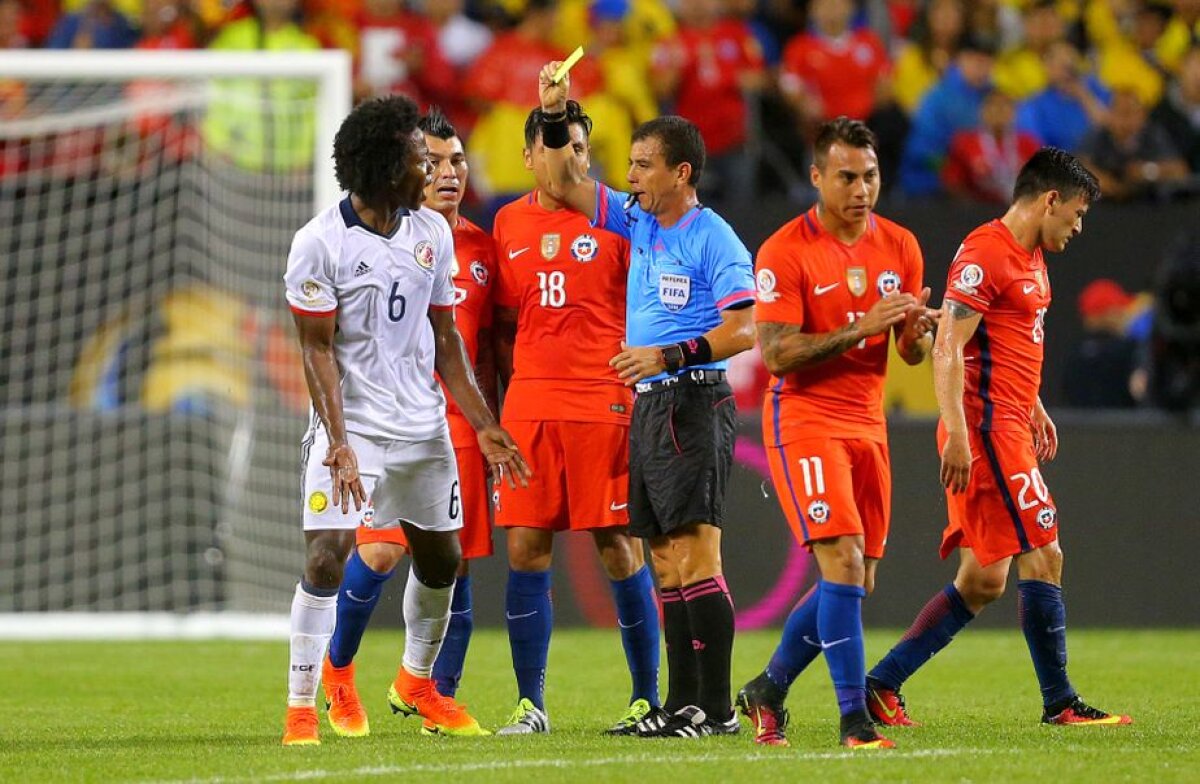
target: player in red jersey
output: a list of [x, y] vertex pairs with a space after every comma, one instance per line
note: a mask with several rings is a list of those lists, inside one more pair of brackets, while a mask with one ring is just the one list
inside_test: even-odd
[[[496, 297], [497, 363], [507, 387], [502, 417], [539, 469], [529, 486], [517, 492], [501, 485], [497, 493], [496, 522], [506, 528], [510, 569], [505, 613], [519, 692], [517, 708], [500, 734], [529, 734], [549, 731], [544, 701], [544, 678], [551, 631], [550, 570], [555, 531], [590, 531], [611, 583], [634, 688], [628, 712], [609, 732], [630, 735], [635, 724], [657, 707], [658, 619], [650, 570], [645, 566], [640, 543], [628, 536], [628, 443], [633, 397], [607, 360], [620, 351], [624, 332], [629, 243], [618, 235], [591, 226], [588, 218], [550, 198], [542, 132], [542, 110], [534, 109], [525, 125], [525, 160], [538, 182], [538, 189], [502, 207], [493, 224], [501, 278]], [[574, 161], [587, 170], [591, 120], [573, 100], [567, 112]]]
[[[459, 207], [467, 186], [468, 166], [462, 143], [446, 117], [436, 107], [420, 120], [433, 169], [433, 177], [425, 189], [425, 204], [443, 215], [452, 228], [455, 251], [453, 282], [455, 293], [455, 319], [480, 388], [494, 413], [497, 408], [496, 374], [490, 331], [497, 272], [494, 245], [488, 233], [459, 215]], [[330, 723], [339, 735], [357, 737], [369, 734], [368, 718], [355, 689], [353, 659], [383, 586], [407, 550], [408, 543], [402, 528], [372, 528], [362, 524], [356, 532], [356, 550], [348, 562], [338, 599], [337, 623], [322, 672]], [[457, 690], [472, 629], [470, 559], [488, 556], [493, 552], [488, 501], [489, 491], [486, 465], [471, 426], [448, 393], [446, 415], [459, 475], [457, 499], [464, 524], [458, 533], [463, 556], [454, 587], [449, 625], [432, 673], [439, 694], [453, 697]], [[363, 518], [374, 513], [369, 507]]]
[[841, 711], [841, 742], [860, 749], [894, 745], [877, 733], [865, 705], [865, 666], [860, 603], [873, 587], [876, 565], [884, 553], [889, 523], [891, 482], [882, 394], [892, 334], [903, 359], [917, 365], [927, 357], [935, 313], [924, 306], [931, 291], [923, 287], [923, 257], [911, 231], [872, 213], [881, 187], [874, 135], [863, 123], [842, 117], [820, 126], [815, 144], [811, 178], [820, 195], [818, 205], [781, 228], [764, 243], [757, 256], [758, 331], [764, 362], [774, 376], [764, 404], [763, 424], [773, 481], [787, 518], [797, 538], [814, 552], [822, 579], [789, 616], [782, 641], [765, 670], [738, 694], [738, 705], [756, 724], [756, 743], [786, 746], [784, 698], [792, 682], [818, 654], [825, 652]]
[[1007, 214], [976, 229], [964, 240], [950, 268], [941, 327], [934, 351], [935, 386], [941, 415], [938, 431], [942, 482], [946, 489], [949, 520], [940, 550], [943, 559], [957, 547], [961, 564], [954, 580], [928, 602], [903, 638], [871, 672], [868, 679], [869, 705], [877, 721], [893, 725], [913, 724], [898, 690], [907, 678], [947, 644], [982, 609], [1004, 593], [1012, 561], [1017, 563], [1020, 619], [1042, 692], [1044, 724], [1130, 724], [1130, 716], [1105, 713], [1082, 702], [1066, 674], [1066, 619], [1061, 585], [1063, 556], [1058, 539], [1058, 512], [1038, 466], [1053, 459], [1058, 447], [1056, 428], [1039, 399], [1046, 315], [1052, 294], [1043, 252], [1060, 252], [1081, 232], [1084, 215], [1100, 194], [1096, 178], [1074, 156], [1049, 146], [1036, 153], [1020, 171]]

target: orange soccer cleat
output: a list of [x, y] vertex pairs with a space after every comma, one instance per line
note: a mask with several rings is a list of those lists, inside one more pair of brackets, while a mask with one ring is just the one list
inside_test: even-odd
[[877, 723], [889, 726], [922, 726], [908, 715], [905, 700], [898, 690], [890, 690], [868, 678], [867, 691], [867, 701], [870, 714]]
[[289, 706], [286, 713], [285, 724], [285, 730], [281, 745], [288, 746], [319, 745], [318, 726], [318, 719], [315, 706], [309, 706], [297, 707]]
[[1132, 723], [1132, 719], [1129, 715], [1119, 714], [1111, 714], [1086, 704], [1082, 699], [1076, 695], [1068, 705], [1054, 713], [1049, 709], [1044, 709], [1042, 723], [1057, 725], [1102, 726], [1128, 725]]
[[355, 669], [353, 661], [345, 667], [339, 668], [333, 666], [327, 655], [322, 670], [322, 682], [326, 698], [327, 717], [334, 732], [341, 737], [364, 737], [370, 734], [368, 718], [355, 688]]
[[894, 742], [880, 734], [867, 713], [863, 712], [843, 715], [841, 723], [841, 746], [853, 749], [890, 749], [895, 748]]
[[407, 716], [418, 715], [425, 719], [422, 730], [426, 734], [441, 734], [455, 736], [476, 736], [489, 735], [467, 711], [465, 707], [451, 698], [438, 693], [432, 679], [414, 676], [402, 667], [388, 693], [388, 702], [394, 713], [401, 713]]

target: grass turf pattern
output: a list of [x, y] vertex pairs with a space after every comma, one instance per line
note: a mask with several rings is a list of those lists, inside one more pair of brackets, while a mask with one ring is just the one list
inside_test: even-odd
[[[1128, 727], [1049, 727], [1041, 725], [1038, 689], [1020, 631], [968, 630], [912, 679], [904, 690], [912, 716], [926, 726], [886, 731], [899, 745], [895, 751], [849, 751], [838, 748], [836, 707], [824, 662], [817, 660], [797, 682], [788, 699], [791, 748], [758, 748], [744, 719], [741, 736], [695, 740], [647, 740], [604, 737], [602, 731], [622, 714], [628, 698], [628, 678], [617, 631], [559, 630], [552, 640], [546, 702], [554, 730], [550, 736], [466, 739], [423, 738], [418, 720], [394, 718], [384, 703], [403, 640], [397, 632], [368, 632], [358, 659], [358, 685], [372, 722], [369, 739], [338, 739], [323, 718], [321, 747], [281, 748], [287, 643], [213, 641], [12, 643], [0, 645], [0, 780], [207, 782], [296, 781], [538, 781], [671, 782], [922, 781], [1200, 781], [1198, 684], [1200, 680], [1200, 631], [1071, 631], [1069, 670], [1084, 699], [1106, 710], [1132, 713], [1135, 724]], [[478, 630], [472, 643], [460, 698], [485, 727], [495, 728], [509, 715], [516, 698], [506, 635], [500, 629]], [[739, 634], [735, 644], [734, 691], [761, 669], [778, 638], [777, 632]], [[873, 629], [867, 636], [868, 663], [873, 663], [899, 635]]]

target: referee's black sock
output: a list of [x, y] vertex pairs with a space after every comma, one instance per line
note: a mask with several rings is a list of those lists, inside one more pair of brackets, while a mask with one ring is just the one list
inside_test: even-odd
[[668, 693], [664, 709], [671, 714], [685, 706], [698, 704], [700, 675], [696, 653], [693, 646], [693, 635], [687, 607], [680, 588], [661, 589], [663, 613], [663, 631], [666, 647], [668, 670]]
[[689, 618], [700, 676], [698, 704], [712, 720], [724, 722], [732, 716], [730, 672], [732, 647], [734, 634], [734, 614], [732, 602], [723, 576], [719, 575], [685, 586], [681, 589]]

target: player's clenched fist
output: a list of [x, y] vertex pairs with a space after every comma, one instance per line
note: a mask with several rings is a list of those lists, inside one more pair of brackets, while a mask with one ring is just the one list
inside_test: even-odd
[[558, 113], [566, 110], [566, 102], [569, 96], [569, 75], [565, 75], [555, 84], [554, 75], [563, 62], [553, 61], [542, 67], [539, 76], [539, 91], [542, 109], [548, 113]]
[[490, 425], [478, 431], [477, 438], [482, 452], [492, 471], [493, 481], [498, 483], [506, 477], [510, 487], [515, 489], [518, 480], [523, 488], [528, 486], [528, 480], [532, 475], [532, 471], [520, 453], [518, 447], [507, 431], [497, 425]]
[[969, 481], [972, 457], [968, 437], [964, 434], [950, 434], [942, 450], [941, 459], [941, 481], [944, 487], [952, 494], [958, 494], [966, 491]]

